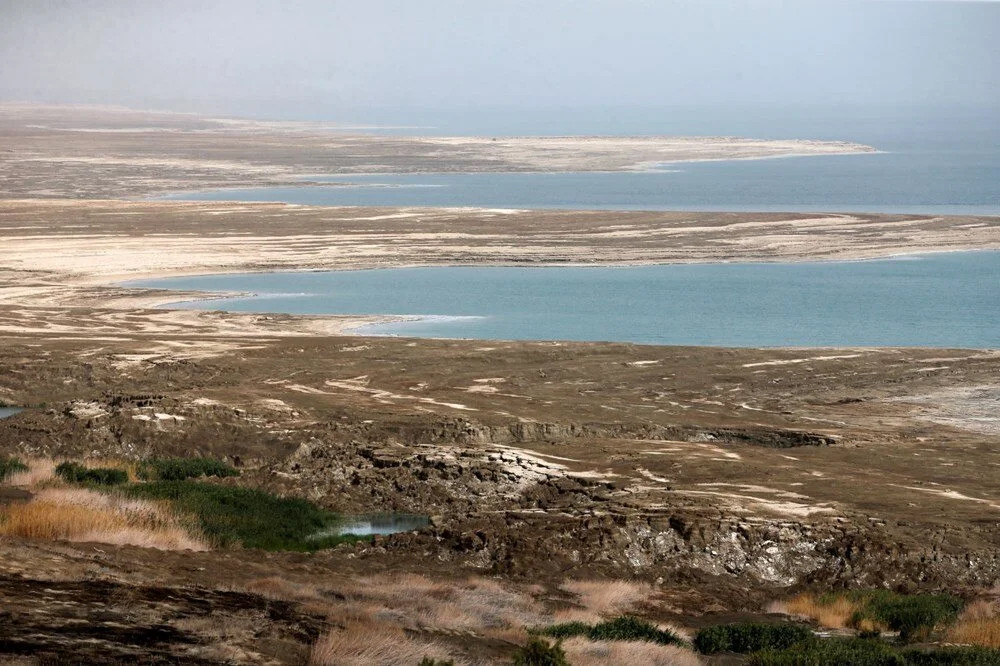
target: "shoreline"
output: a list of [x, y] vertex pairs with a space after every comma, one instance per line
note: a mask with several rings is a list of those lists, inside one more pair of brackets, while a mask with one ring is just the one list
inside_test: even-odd
[[419, 136], [407, 136], [330, 131], [320, 125], [268, 124], [221, 118], [122, 110], [92, 110], [68, 107], [0, 104], [0, 140], [7, 150], [0, 154], [3, 189], [8, 196], [95, 199], [149, 197], [181, 191], [256, 186], [295, 186], [300, 174], [341, 175], [446, 172], [631, 172], [641, 165], [724, 159], [756, 159], [787, 155], [857, 154], [877, 151], [871, 146], [846, 140], [786, 139], [761, 139], [727, 136]]
[[[254, 301], [286, 296], [314, 296], [318, 294], [288, 294], [254, 291], [211, 291], [182, 288], [173, 289], [166, 285], [145, 286], [116, 283], [118, 287], [172, 292], [175, 296], [185, 294], [186, 298], [152, 305], [156, 308], [203, 312], [219, 310], [233, 314], [265, 316], [270, 315], [324, 317], [338, 320], [347, 317], [367, 317], [373, 320], [343, 324], [342, 334], [364, 337], [411, 337], [441, 340], [478, 340], [483, 341], [546, 340], [550, 338], [518, 338], [441, 335], [425, 335], [415, 331], [400, 333], [383, 330], [387, 326], [410, 323], [424, 323], [487, 318], [495, 315], [460, 315], [436, 313], [414, 313], [400, 314], [388, 312], [355, 313], [310, 312], [293, 314], [279, 310], [257, 309], [230, 309], [212, 306], [217, 302], [233, 300]], [[855, 259], [768, 261], [663, 262], [620, 264], [539, 264], [528, 266], [513, 264], [448, 264], [364, 267], [333, 269], [254, 271], [243, 273], [207, 273], [191, 277], [208, 278], [231, 275], [325, 274], [381, 270], [457, 268], [516, 268], [528, 270], [569, 268], [624, 269], [646, 266], [739, 265], [760, 267], [778, 265], [821, 265], [920, 260], [946, 254], [1000, 254], [999, 249], [952, 249], [936, 251], [904, 252], [881, 256]], [[925, 344], [827, 344], [819, 345], [797, 344], [718, 344], [682, 342], [644, 342], [619, 338], [583, 339], [555, 337], [550, 340], [566, 341], [623, 343], [650, 346], [671, 346], [742, 347], [760, 349], [917, 348], [930, 349], [997, 349], [997, 345]]]
[[[268, 272], [311, 272], [435, 266], [603, 267], [682, 264], [791, 263], [866, 261], [943, 252], [1000, 250], [1000, 217], [763, 213], [557, 211], [396, 207], [317, 207], [259, 203], [199, 202], [50, 201], [37, 200], [0, 200], [0, 233], [5, 245], [0, 262], [0, 306], [110, 308], [121, 311], [164, 307], [177, 302], [214, 300], [232, 295], [132, 287], [126, 283], [183, 277]], [[329, 314], [325, 331], [374, 322], [369, 316], [349, 322]], [[187, 316], [200, 311], [177, 310]]]

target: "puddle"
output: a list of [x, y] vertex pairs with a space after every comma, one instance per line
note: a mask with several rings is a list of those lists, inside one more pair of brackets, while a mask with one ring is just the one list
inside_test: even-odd
[[417, 530], [430, 524], [430, 517], [410, 514], [368, 514], [356, 516], [346, 516], [340, 523], [333, 527], [314, 534], [311, 538], [316, 539], [338, 535], [351, 534], [359, 536], [384, 535]]

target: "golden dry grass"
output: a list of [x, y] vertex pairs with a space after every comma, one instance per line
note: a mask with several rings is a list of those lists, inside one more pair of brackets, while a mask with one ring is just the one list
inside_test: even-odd
[[[423, 636], [439, 634], [478, 636], [517, 646], [528, 640], [528, 628], [549, 625], [563, 620], [535, 598], [545, 589], [522, 587], [488, 578], [471, 577], [458, 580], [437, 580], [413, 573], [340, 580], [336, 583], [300, 583], [274, 577], [247, 581], [239, 589], [271, 598], [298, 602], [342, 629], [332, 631], [315, 643], [311, 664], [416, 664], [424, 657], [447, 658], [447, 646]], [[696, 655], [682, 648], [644, 643], [598, 643], [579, 638], [570, 643], [574, 657], [569, 660], [575, 665], [619, 663], [696, 665], [700, 663]], [[625, 611], [651, 598], [654, 589], [646, 584], [623, 581], [576, 581], [565, 584], [580, 598], [581, 610], [597, 618]]]
[[128, 475], [129, 481], [134, 482], [140, 480], [137, 473], [137, 466], [136, 462], [128, 460], [116, 458], [87, 458], [83, 460], [83, 465], [88, 468], [104, 468], [119, 469], [125, 471]]
[[338, 608], [337, 614], [348, 612], [353, 617], [366, 617], [413, 630], [440, 630], [457, 631], [514, 629], [523, 632], [523, 627], [543, 623], [548, 619], [543, 608], [528, 595], [488, 578], [470, 578], [460, 581], [448, 582], [436, 581], [412, 573], [376, 579], [361, 579], [338, 590], [350, 603]]
[[[62, 480], [55, 476], [55, 468], [63, 460], [54, 460], [50, 458], [31, 458], [23, 461], [30, 468], [26, 471], [13, 474], [3, 481], [3, 485], [31, 488], [37, 488], [63, 484]], [[121, 469], [127, 473], [130, 481], [138, 481], [137, 464], [133, 461], [115, 458], [86, 458], [82, 464], [88, 468], [104, 468]]]
[[164, 550], [208, 550], [207, 544], [184, 525], [178, 516], [162, 505], [151, 502], [124, 498], [79, 488], [49, 488], [39, 490], [30, 502], [10, 504], [0, 508], [0, 536], [48, 540], [64, 540], [80, 542], [97, 542], [118, 545], [131, 545]]
[[273, 600], [289, 600], [302, 601], [319, 599], [321, 595], [318, 587], [314, 584], [306, 584], [289, 581], [276, 576], [254, 579], [245, 582], [240, 585], [240, 591], [250, 592]]
[[574, 637], [561, 642], [569, 663], [575, 666], [604, 666], [608, 664], [628, 664], [638, 666], [698, 666], [702, 663], [699, 657], [689, 650], [680, 647], [640, 641], [592, 641], [579, 637]]
[[968, 621], [992, 619], [1000, 615], [1000, 610], [996, 602], [991, 601], [984, 599], [978, 599], [967, 604], [960, 614], [958, 619], [961, 621]]
[[24, 463], [28, 466], [28, 470], [12, 474], [3, 481], [2, 485], [21, 487], [37, 487], [52, 482], [55, 478], [55, 468], [56, 464], [53, 460], [45, 458], [24, 459]]
[[962, 612], [956, 622], [946, 633], [946, 640], [955, 643], [976, 645], [994, 648], [1000, 648], [1000, 607], [994, 602], [980, 599], [969, 603]]
[[994, 618], [967, 620], [960, 620], [947, 631], [946, 640], [953, 643], [968, 644], [994, 648], [1000, 648], [1000, 618]]
[[647, 583], [623, 580], [576, 580], [563, 582], [560, 588], [577, 596], [577, 601], [581, 608], [564, 609], [557, 612], [554, 619], [558, 622], [568, 622], [572, 621], [595, 622], [612, 615], [618, 615], [630, 611], [639, 603], [650, 600], [656, 589]]
[[423, 640], [408, 635], [401, 629], [384, 625], [354, 623], [341, 630], [334, 630], [321, 637], [313, 647], [309, 663], [314, 666], [412, 666], [419, 663], [424, 657], [436, 659], [450, 659], [447, 648], [432, 640]]
[[781, 602], [777, 602], [769, 606], [771, 610], [795, 616], [814, 620], [823, 627], [832, 628], [844, 628], [848, 626], [848, 620], [859, 607], [857, 603], [853, 602], [844, 596], [839, 596], [828, 602], [821, 602], [815, 595], [804, 593]]

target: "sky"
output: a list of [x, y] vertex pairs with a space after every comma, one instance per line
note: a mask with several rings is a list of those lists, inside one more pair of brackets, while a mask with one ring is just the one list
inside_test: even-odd
[[252, 0], [0, 0], [0, 100], [110, 104], [146, 108], [287, 119], [361, 119], [390, 111], [396, 119], [427, 110], [474, 113], [487, 108], [693, 107], [826, 106], [949, 106], [1000, 109], [1000, 2], [907, 0], [299, 0], [295, 2]]

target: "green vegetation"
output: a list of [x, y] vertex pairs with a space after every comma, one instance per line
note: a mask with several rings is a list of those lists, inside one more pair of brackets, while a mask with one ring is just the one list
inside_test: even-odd
[[19, 459], [14, 457], [8, 458], [0, 458], [0, 481], [4, 480], [11, 475], [20, 472], [26, 471], [30, 468]]
[[436, 660], [428, 657], [424, 657], [421, 661], [418, 666], [454, 666], [454, 660]]
[[1000, 650], [982, 647], [964, 646], [960, 647], [946, 647], [928, 651], [914, 648], [903, 651], [908, 666], [987, 666], [1000, 664]]
[[814, 639], [803, 641], [784, 649], [770, 649], [757, 652], [751, 655], [746, 663], [751, 666], [906, 666], [907, 662], [897, 651], [884, 642], [878, 640], [852, 639]]
[[719, 652], [751, 653], [766, 650], [784, 650], [798, 643], [812, 639], [813, 633], [809, 627], [795, 624], [753, 623], [736, 623], [710, 627], [700, 630], [694, 640], [695, 649], [704, 654], [713, 654]]
[[580, 622], [572, 622], [554, 625], [537, 630], [536, 633], [556, 638], [565, 638], [575, 636], [583, 636], [591, 640], [600, 641], [645, 641], [668, 645], [683, 645], [685, 641], [672, 632], [659, 629], [650, 622], [630, 616], [621, 616], [610, 620], [593, 625]]
[[513, 656], [513, 666], [570, 666], [564, 651], [558, 642], [554, 645], [534, 636], [526, 645], [516, 651]]
[[748, 659], [747, 666], [984, 666], [1000, 664], [1000, 650], [975, 647], [952, 647], [929, 650], [912, 648], [900, 649], [876, 639], [842, 638], [836, 639], [817, 639], [813, 638], [796, 644], [784, 650], [772, 649], [753, 653]]
[[216, 477], [221, 478], [239, 476], [239, 471], [222, 461], [206, 458], [168, 458], [164, 459], [154, 459], [141, 463], [137, 468], [137, 475], [144, 480], [176, 481], [204, 477]]
[[848, 598], [861, 605], [849, 619], [850, 626], [861, 628], [867, 621], [876, 626], [881, 625], [893, 631], [898, 631], [903, 642], [926, 639], [935, 628], [953, 622], [964, 605], [962, 600], [954, 596], [943, 594], [930, 594], [902, 595], [884, 590], [870, 590], [851, 593]]
[[339, 519], [338, 515], [322, 510], [306, 500], [281, 498], [260, 490], [191, 481], [154, 481], [127, 486], [122, 492], [137, 498], [169, 501], [176, 509], [196, 516], [204, 535], [220, 547], [240, 545], [246, 548], [256, 548], [265, 550], [312, 551], [331, 547], [341, 543], [363, 540], [367, 538], [350, 535], [333, 535], [314, 539], [310, 536], [336, 525]]
[[110, 468], [88, 468], [80, 464], [66, 461], [60, 464], [55, 468], [55, 474], [66, 481], [72, 483], [83, 483], [109, 486], [122, 484], [128, 481], [128, 475], [126, 470]]

